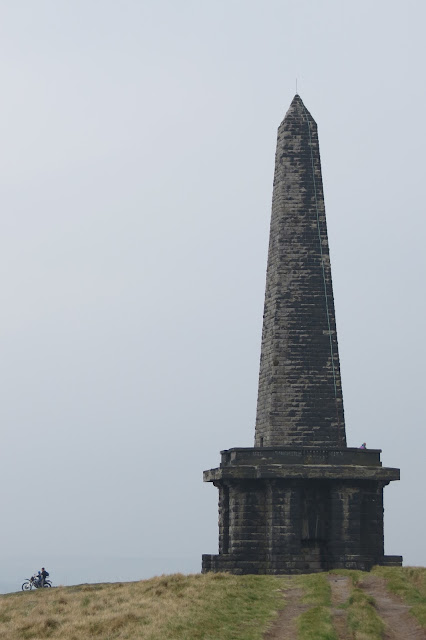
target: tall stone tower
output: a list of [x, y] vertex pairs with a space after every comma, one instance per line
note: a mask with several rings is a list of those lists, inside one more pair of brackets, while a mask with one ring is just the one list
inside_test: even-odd
[[204, 481], [213, 483], [219, 490], [219, 555], [203, 555], [203, 571], [228, 571], [236, 573], [299, 573], [339, 568], [370, 569], [374, 564], [402, 565], [401, 556], [384, 556], [383, 521], [383, 489], [390, 481], [399, 479], [399, 469], [381, 467], [380, 450], [353, 449], [346, 446], [342, 390], [317, 126], [297, 94], [278, 130], [262, 339], [256, 426], [254, 448], [237, 448], [221, 451], [221, 467], [204, 472]]

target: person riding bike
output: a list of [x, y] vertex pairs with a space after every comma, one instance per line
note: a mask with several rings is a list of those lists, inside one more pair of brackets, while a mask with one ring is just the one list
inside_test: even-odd
[[45, 581], [49, 575], [49, 572], [46, 571], [44, 567], [42, 567], [41, 572], [39, 570], [39, 583], [41, 587], [44, 587]]

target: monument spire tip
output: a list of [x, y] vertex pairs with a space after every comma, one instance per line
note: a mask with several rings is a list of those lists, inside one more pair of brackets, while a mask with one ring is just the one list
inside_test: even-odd
[[306, 107], [299, 93], [296, 93], [293, 98], [285, 116], [284, 121], [288, 118], [296, 118], [304, 121], [308, 117], [311, 122], [315, 122], [312, 116]]

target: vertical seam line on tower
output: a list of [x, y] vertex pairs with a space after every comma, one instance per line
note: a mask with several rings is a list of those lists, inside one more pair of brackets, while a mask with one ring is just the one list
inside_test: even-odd
[[302, 105], [304, 110], [308, 127], [311, 159], [312, 171], [314, 190], [316, 213], [320, 250], [320, 255], [323, 279], [326, 310], [327, 319], [329, 335], [331, 358], [333, 378], [335, 396], [337, 399], [337, 392], [335, 372], [333, 348], [332, 343], [331, 328], [330, 321], [328, 300], [324, 264], [322, 246], [322, 242], [320, 226], [318, 206], [314, 164], [312, 145], [311, 129], [309, 119], [304, 105]]

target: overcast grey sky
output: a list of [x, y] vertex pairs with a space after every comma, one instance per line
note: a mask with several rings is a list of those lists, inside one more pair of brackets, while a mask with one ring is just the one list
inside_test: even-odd
[[334, 287], [348, 444], [383, 449], [383, 464], [401, 467], [401, 481], [385, 488], [385, 545], [387, 554], [403, 554], [406, 564], [426, 565], [424, 496], [425, 278], [425, 4], [420, 1], [253, 0], [0, 0], [0, 51], [1, 333], [1, 568], [11, 583], [44, 564], [57, 582], [146, 577], [158, 571], [199, 571], [201, 554], [217, 552], [217, 489], [202, 483], [202, 470], [218, 465], [220, 449], [253, 444], [260, 345], [276, 132], [295, 92], [296, 76], [300, 95], [318, 123]]

